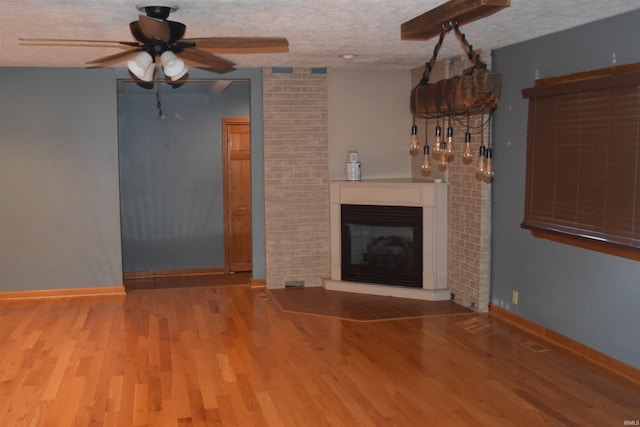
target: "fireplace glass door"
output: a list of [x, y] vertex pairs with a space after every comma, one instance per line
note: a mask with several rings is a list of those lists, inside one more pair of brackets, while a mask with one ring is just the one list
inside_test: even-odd
[[341, 237], [341, 279], [345, 281], [412, 287], [422, 287], [422, 207], [360, 205], [350, 205], [342, 204], [341, 209], [342, 224]]

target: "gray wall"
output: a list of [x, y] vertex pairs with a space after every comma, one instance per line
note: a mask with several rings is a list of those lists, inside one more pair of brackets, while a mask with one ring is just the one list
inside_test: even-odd
[[249, 117], [250, 100], [249, 81], [237, 81], [221, 92], [212, 93], [210, 82], [187, 82], [177, 90], [168, 85], [157, 85], [152, 89], [142, 88], [134, 82], [123, 83], [124, 89], [118, 94], [120, 194], [122, 229], [123, 268], [127, 272], [224, 267], [224, 234], [222, 138], [222, 118]]
[[[557, 76], [640, 61], [640, 10], [541, 38], [495, 50], [493, 54], [493, 69], [503, 75], [503, 93], [495, 116], [494, 129], [496, 176], [493, 184], [492, 259], [491, 303], [499, 306], [640, 369], [640, 339], [638, 309], [640, 298], [640, 262], [612, 256], [532, 237], [528, 231], [519, 228], [523, 217], [528, 102], [521, 96], [521, 89], [533, 86], [535, 79]], [[517, 306], [511, 303], [512, 290], [519, 290], [519, 302]]]
[[[118, 145], [117, 78], [130, 78], [123, 68], [90, 69], [16, 68], [0, 68], [0, 260], [0, 291], [8, 291], [113, 286], [122, 284], [122, 264], [118, 186]], [[264, 243], [264, 219], [262, 125], [262, 92], [261, 69], [242, 69], [223, 75], [227, 78], [251, 80], [252, 183], [254, 279], [265, 278]], [[195, 69], [190, 74], [192, 79], [216, 78], [218, 75]]]

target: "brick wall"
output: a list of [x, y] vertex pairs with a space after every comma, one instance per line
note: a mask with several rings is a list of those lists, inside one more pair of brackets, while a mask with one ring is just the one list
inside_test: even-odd
[[328, 150], [328, 111], [326, 74], [313, 72], [309, 69], [294, 69], [290, 72], [275, 72], [267, 67], [263, 72], [263, 99], [264, 117], [263, 122], [265, 199], [266, 283], [269, 288], [284, 287], [286, 281], [303, 280], [306, 286], [319, 286], [321, 277], [330, 276], [329, 247]]
[[[481, 143], [480, 117], [472, 118], [470, 124], [471, 142], [476, 156], [472, 164], [464, 164], [461, 157], [467, 123], [453, 123], [457, 154], [455, 160], [448, 165], [449, 198], [448, 211], [449, 218], [448, 227], [448, 282], [451, 292], [455, 294], [455, 301], [464, 305], [473, 304], [472, 309], [485, 313], [488, 309], [489, 297], [490, 262], [491, 196], [491, 185], [475, 178], [475, 169], [477, 158], [477, 151]], [[449, 76], [460, 75], [464, 69], [472, 64], [464, 57], [450, 59]], [[487, 146], [488, 130], [484, 128], [484, 142]], [[490, 67], [490, 58], [482, 56], [482, 60]], [[496, 177], [499, 179], [499, 170]]]
[[[306, 286], [320, 286], [320, 278], [330, 276], [329, 250], [327, 95], [326, 74], [313, 74], [311, 70], [295, 69], [290, 73], [275, 73], [266, 68], [263, 72], [265, 196], [266, 282], [269, 288], [283, 287], [287, 280], [304, 280]], [[465, 165], [459, 156], [448, 167], [449, 196], [448, 253], [448, 285], [460, 304], [471, 303], [476, 311], [487, 311], [488, 304], [490, 252], [491, 185], [475, 179], [475, 164]], [[450, 75], [457, 75], [470, 64], [465, 60], [457, 58], [451, 62]], [[464, 144], [465, 125], [455, 124], [454, 128], [459, 154]], [[477, 151], [481, 137], [480, 130], [472, 131], [472, 143]], [[489, 64], [490, 58], [481, 58]], [[485, 145], [488, 136], [485, 129]]]

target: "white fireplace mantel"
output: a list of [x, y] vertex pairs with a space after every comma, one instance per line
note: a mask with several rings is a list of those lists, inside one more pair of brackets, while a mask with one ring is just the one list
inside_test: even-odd
[[[447, 183], [409, 179], [384, 179], [382, 180], [345, 181], [329, 181], [330, 213], [331, 279], [325, 279], [323, 284], [326, 289], [398, 297], [428, 300], [450, 300], [450, 292], [447, 286]], [[351, 282], [341, 281], [341, 204], [399, 206], [415, 206], [423, 208], [423, 288]]]

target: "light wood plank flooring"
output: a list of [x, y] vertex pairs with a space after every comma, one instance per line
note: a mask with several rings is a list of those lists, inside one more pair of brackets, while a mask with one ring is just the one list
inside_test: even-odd
[[0, 303], [0, 425], [5, 426], [402, 426], [617, 426], [640, 419], [640, 388], [570, 354], [547, 345], [499, 320], [475, 313], [384, 321], [361, 322], [282, 312], [264, 289], [236, 286], [134, 291], [125, 297]]

